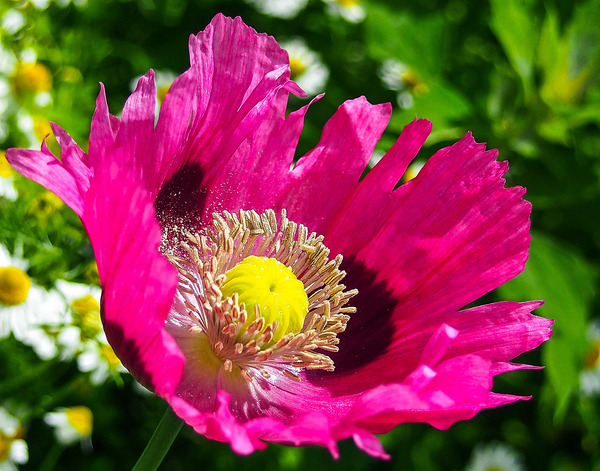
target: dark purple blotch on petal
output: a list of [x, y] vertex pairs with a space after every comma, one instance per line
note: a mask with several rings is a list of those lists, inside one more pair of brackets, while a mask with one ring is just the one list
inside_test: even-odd
[[176, 225], [180, 226], [192, 232], [199, 228], [206, 204], [207, 196], [207, 188], [202, 184], [205, 173], [199, 163], [185, 163], [160, 189], [155, 200], [155, 205], [157, 217], [164, 230]]
[[350, 289], [358, 289], [358, 294], [350, 300], [349, 305], [356, 307], [358, 312], [352, 314], [347, 326], [346, 331], [339, 335], [340, 342], [339, 346], [340, 352], [330, 354], [335, 364], [336, 373], [347, 373], [354, 369], [367, 365], [386, 351], [392, 340], [392, 312], [398, 301], [394, 297], [384, 281], [377, 280], [377, 274], [355, 258], [344, 258], [341, 268], [348, 273], [342, 282]]

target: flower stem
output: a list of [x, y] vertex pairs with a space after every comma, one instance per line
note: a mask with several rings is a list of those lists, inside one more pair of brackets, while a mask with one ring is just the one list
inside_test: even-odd
[[131, 471], [155, 471], [160, 465], [184, 423], [175, 414], [170, 407], [168, 407], [142, 454]]

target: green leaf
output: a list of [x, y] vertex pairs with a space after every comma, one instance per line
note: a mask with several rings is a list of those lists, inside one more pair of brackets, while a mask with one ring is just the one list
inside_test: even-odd
[[414, 105], [407, 109], [402, 109], [393, 113], [388, 129], [400, 132], [402, 128], [416, 117], [429, 119], [434, 125], [433, 132], [428, 142], [432, 143], [446, 139], [456, 139], [462, 137], [468, 130], [455, 127], [456, 123], [472, 114], [472, 108], [466, 97], [461, 93], [442, 81], [432, 83], [428, 89], [418, 94], [414, 93]]
[[371, 57], [380, 61], [391, 58], [399, 60], [415, 70], [426, 79], [440, 75], [444, 64], [445, 51], [445, 20], [441, 14], [428, 15], [423, 17], [417, 17], [404, 12], [395, 11], [378, 3], [369, 4], [368, 14], [365, 20], [366, 39], [368, 52]]
[[554, 418], [558, 420], [563, 417], [567, 409], [571, 395], [579, 389], [579, 372], [583, 363], [587, 348], [586, 333], [596, 279], [598, 274], [596, 269], [578, 254], [546, 236], [536, 233], [532, 239], [529, 259], [525, 271], [517, 277], [498, 289], [503, 298], [524, 300], [529, 299], [542, 299], [546, 303], [537, 310], [538, 314], [555, 320], [553, 328], [554, 334], [550, 341], [545, 344], [542, 351], [542, 360], [545, 365], [550, 384], [554, 391], [557, 402]]
[[569, 77], [574, 77], [594, 71], [597, 72], [600, 67], [600, 31], [598, 28], [598, 20], [600, 17], [600, 2], [596, 1], [589, 1], [577, 6], [571, 23], [568, 32], [569, 47], [568, 62], [568, 73]]
[[[571, 21], [567, 26], [565, 34], [561, 36], [559, 32], [559, 17], [553, 10], [548, 10], [542, 29], [538, 51], [538, 63], [544, 78], [540, 94], [546, 103], [567, 115], [572, 113], [572, 106], [582, 97], [591, 81], [597, 78], [600, 67], [600, 32], [597, 26], [597, 20], [600, 16], [600, 2], [590, 1], [576, 7]], [[559, 110], [566, 105], [572, 105], [566, 110]]]
[[511, 64], [520, 77], [523, 84], [526, 98], [531, 97], [534, 85], [534, 62], [539, 34], [539, 29], [535, 15], [532, 11], [532, 2], [519, 0], [491, 0], [491, 28], [500, 42]]

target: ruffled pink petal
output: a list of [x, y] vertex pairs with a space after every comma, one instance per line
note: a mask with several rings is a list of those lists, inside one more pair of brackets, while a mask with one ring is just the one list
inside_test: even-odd
[[104, 86], [100, 83], [100, 91], [96, 100], [96, 107], [92, 119], [89, 140], [89, 153], [90, 163], [92, 167], [102, 164], [106, 160], [112, 160], [112, 156], [111, 152], [114, 147], [118, 130], [120, 127], [120, 120], [109, 113]]
[[223, 391], [218, 392], [218, 405], [214, 413], [208, 414], [202, 413], [177, 396], [167, 395], [166, 398], [177, 415], [184, 418], [187, 424], [194, 428], [195, 431], [206, 436], [208, 438], [223, 442], [228, 442], [234, 451], [240, 454], [249, 454], [257, 450], [265, 449], [266, 444], [258, 439], [256, 434], [240, 423], [231, 413], [229, 409], [229, 395]]
[[[523, 200], [524, 188], [505, 188], [502, 176], [507, 171], [507, 164], [496, 161], [497, 151], [486, 151], [484, 145], [475, 143], [469, 134], [454, 146], [440, 151], [430, 159], [416, 178], [396, 190], [390, 200], [394, 207], [385, 224], [381, 225], [377, 235], [367, 238], [358, 231], [351, 245], [336, 247], [347, 256], [356, 258], [387, 281], [395, 297], [418, 304], [427, 299], [428, 306], [410, 306], [415, 317], [422, 317], [423, 323], [436, 316], [441, 309], [458, 309], [500, 285], [522, 271], [527, 256], [530, 204]], [[353, 212], [354, 216], [368, 226], [367, 215]]]
[[337, 438], [333, 434], [328, 417], [322, 411], [316, 410], [304, 414], [290, 423], [285, 423], [281, 421], [256, 419], [244, 425], [246, 429], [262, 439], [272, 442], [298, 446], [305, 445], [320, 445], [329, 449], [333, 456], [337, 458], [339, 455], [336, 442]]
[[194, 70], [190, 69], [181, 75], [173, 82], [163, 100], [158, 121], [156, 125], [154, 136], [156, 168], [155, 176], [156, 180], [148, 182], [154, 200], [168, 173], [173, 163], [172, 158], [184, 141], [196, 106], [195, 94], [198, 87]]
[[312, 231], [326, 234], [327, 221], [335, 220], [338, 213], [357, 184], [375, 148], [376, 144], [388, 123], [391, 112], [390, 104], [380, 105], [372, 105], [362, 97], [344, 103], [327, 123], [324, 128], [320, 141], [314, 149], [301, 158], [291, 174], [292, 180], [274, 205], [278, 208], [286, 208], [290, 218], [305, 225]]
[[[357, 224], [369, 228], [371, 215], [363, 206], [346, 206], [347, 217], [356, 221], [350, 225], [352, 239], [344, 235], [345, 228], [341, 226], [332, 234], [325, 234], [328, 244], [347, 258], [343, 267], [349, 272], [345, 282], [352, 286], [360, 286], [359, 294], [353, 301], [360, 311], [352, 320], [341, 341], [350, 344], [361, 341], [367, 350], [381, 350], [381, 345], [392, 342], [391, 333], [403, 342], [420, 332], [430, 332], [443, 322], [453, 326], [453, 317], [459, 309], [522, 271], [527, 256], [530, 205], [522, 199], [523, 190], [519, 188], [505, 188], [502, 177], [507, 165], [496, 161], [496, 151], [486, 151], [468, 135], [457, 144], [439, 152], [429, 160], [417, 178], [398, 188], [379, 209], [386, 217], [375, 235], [367, 229], [363, 233]], [[394, 316], [378, 319], [373, 316], [384, 311], [394, 311]], [[406, 368], [413, 368], [418, 358], [413, 358]], [[358, 366], [359, 359], [347, 359]]]
[[[165, 134], [164, 128], [157, 127], [157, 149], [168, 138], [182, 139], [181, 143], [169, 145], [176, 150], [168, 165], [162, 164], [161, 172], [166, 172], [161, 181], [165, 183], [156, 196], [156, 207], [163, 228], [179, 227], [183, 224], [196, 230], [215, 211], [222, 210], [231, 194], [229, 178], [239, 161], [229, 164], [242, 144], [252, 142], [263, 143], [284, 117], [288, 92], [302, 94], [301, 90], [289, 80], [289, 65], [287, 55], [270, 36], [259, 34], [244, 25], [239, 18], [232, 21], [218, 14], [204, 31], [190, 38], [191, 68], [188, 72], [195, 82], [192, 119], [185, 131], [183, 122], [178, 120], [175, 135]], [[176, 88], [183, 96], [189, 96], [192, 91], [191, 82]], [[248, 169], [242, 166], [240, 177], [249, 177]], [[166, 108], [166, 119], [174, 113], [174, 108]], [[264, 149], [253, 147], [253, 158]], [[181, 212], [182, 206], [186, 208], [185, 214]]]
[[[279, 94], [274, 102], [269, 97], [277, 87], [284, 86], [289, 80], [289, 66], [287, 55], [272, 37], [265, 34], [259, 34], [243, 24], [240, 18], [232, 20], [218, 14], [206, 29], [194, 37], [190, 37], [190, 50], [192, 67], [196, 70], [199, 83], [196, 114], [187, 145], [187, 162], [199, 162], [205, 169], [209, 163], [231, 156], [231, 149], [235, 150], [245, 136], [237, 128], [250, 112], [267, 99], [266, 105], [261, 105], [265, 110], [274, 105], [283, 116], [287, 100], [286, 94]], [[261, 123], [255, 119], [254, 127]], [[238, 139], [230, 139], [235, 135], [239, 135]]]
[[80, 194], [85, 194], [89, 188], [89, 181], [92, 173], [89, 167], [89, 161], [88, 157], [68, 134], [61, 127], [54, 123], [50, 123], [55, 137], [61, 149], [61, 160], [64, 165], [74, 177], [78, 189]]
[[[415, 422], [426, 422], [438, 428], [446, 428], [456, 421], [470, 418], [483, 408], [489, 407], [491, 382], [490, 362], [475, 356], [464, 356], [441, 363], [435, 370], [433, 375], [425, 376], [411, 384], [392, 384], [377, 387], [362, 395], [346, 419], [373, 433], [385, 433], [400, 423]], [[496, 399], [490, 399], [495, 405]]]
[[149, 194], [130, 172], [128, 176], [118, 162], [108, 162], [97, 168], [86, 196], [82, 218], [96, 254], [99, 274], [103, 290], [102, 299], [103, 322], [108, 340], [123, 363], [138, 379], [160, 395], [170, 394], [179, 382], [184, 364], [184, 358], [172, 337], [164, 330], [164, 323], [173, 301], [177, 282], [175, 269], [158, 251], [161, 233]]
[[53, 128], [59, 143], [63, 148], [63, 160], [58, 160], [43, 142], [41, 151], [18, 149], [7, 149], [6, 158], [16, 171], [38, 183], [61, 198], [80, 218], [83, 212], [83, 197], [89, 186], [90, 170], [87, 166], [84, 153], [62, 129], [54, 124]]
[[[378, 350], [375, 357], [368, 356], [368, 350], [354, 357], [343, 356], [335, 373], [331, 375], [323, 375], [313, 379], [314, 384], [332, 390], [335, 395], [349, 395], [361, 390], [373, 388], [379, 384], [399, 382], [421, 364], [435, 365], [439, 361], [472, 354], [494, 362], [492, 366], [499, 374], [504, 367], [508, 372], [518, 367], [506, 367], [506, 363], [524, 352], [534, 349], [550, 337], [552, 321], [530, 314], [531, 310], [539, 306], [539, 302], [522, 303], [504, 302], [474, 308], [459, 312], [447, 311], [440, 314], [438, 320], [442, 325], [432, 322], [427, 326], [410, 329], [410, 317], [406, 315], [405, 326], [396, 329], [393, 335], [389, 337], [385, 349]], [[359, 365], [366, 359], [370, 360], [362, 366], [351, 368], [344, 365], [345, 361]], [[376, 336], [369, 337], [362, 329], [358, 333], [363, 332], [365, 343]], [[342, 354], [346, 355], [342, 349], [347, 339], [343, 336], [341, 343]], [[520, 364], [519, 369], [529, 367]]]
[[378, 438], [372, 434], [358, 427], [354, 430], [350, 427], [348, 431], [352, 433], [352, 437], [357, 447], [371, 456], [382, 459], [387, 460], [391, 458], [391, 456], [385, 452]]
[[275, 207], [274, 202], [291, 180], [290, 168], [293, 162], [294, 154], [302, 129], [305, 115], [310, 105], [322, 96], [318, 96], [307, 105], [291, 113], [286, 118], [278, 109], [273, 108], [270, 115], [265, 119], [264, 124], [253, 133], [251, 138], [245, 140], [237, 150], [235, 154], [222, 169], [221, 173], [214, 185], [221, 190], [208, 195], [206, 215], [209, 216], [214, 210], [223, 210], [236, 211], [240, 208], [252, 208], [258, 212]]
[[[377, 165], [371, 170], [359, 184], [354, 186], [352, 193], [347, 199], [335, 218], [328, 222], [326, 230], [328, 245], [334, 253], [345, 253], [346, 258], [357, 252], [369, 242], [387, 222], [395, 208], [396, 194], [392, 194], [392, 190], [397, 185], [408, 166], [418, 153], [431, 131], [432, 124], [428, 121], [422, 119], [413, 121], [405, 127], [396, 142]], [[372, 210], [377, 207], [377, 211]]]
[[155, 156], [156, 148], [153, 141], [156, 100], [156, 90], [153, 70], [139, 79], [136, 88], [126, 101], [121, 116], [121, 123], [116, 136], [115, 148], [111, 150], [111, 160], [120, 160], [123, 167], [131, 169], [136, 177], [143, 181], [145, 188], [150, 189], [152, 183], [156, 181], [156, 171], [160, 166], [160, 162], [155, 162]]
[[449, 350], [449, 354], [460, 355], [469, 353], [478, 355], [483, 358], [501, 362], [510, 360], [527, 351], [533, 350], [551, 337], [552, 333], [551, 327], [554, 321], [533, 315], [530, 312], [543, 304], [538, 301], [524, 303], [510, 302], [502, 302], [480, 306], [462, 311], [452, 318], [452, 326], [458, 330], [460, 334]]

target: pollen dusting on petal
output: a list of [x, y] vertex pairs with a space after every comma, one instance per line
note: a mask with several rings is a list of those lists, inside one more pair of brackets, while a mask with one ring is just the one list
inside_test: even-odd
[[0, 304], [7, 306], [15, 306], [24, 303], [27, 298], [31, 284], [31, 281], [28, 275], [23, 271], [15, 267], [0, 267]]
[[[290, 378], [300, 380], [299, 373], [305, 369], [335, 370], [333, 362], [326, 352], [338, 352], [338, 334], [344, 331], [350, 314], [357, 311], [346, 303], [357, 294], [357, 290], [347, 290], [341, 282], [345, 275], [339, 268], [343, 258], [340, 254], [329, 260], [330, 251], [323, 243], [323, 236], [308, 232], [307, 227], [288, 220], [284, 209], [279, 224], [273, 209], [262, 213], [240, 210], [238, 214], [226, 212], [213, 214], [213, 227], [206, 235], [190, 234], [182, 245], [189, 258], [166, 255], [179, 271], [178, 301], [172, 307], [171, 318], [189, 326], [189, 334], [205, 337], [216, 362], [227, 372], [238, 374], [249, 382], [257, 375], [269, 379], [268, 367], [274, 367]], [[285, 293], [282, 304], [274, 303], [271, 289]]]

